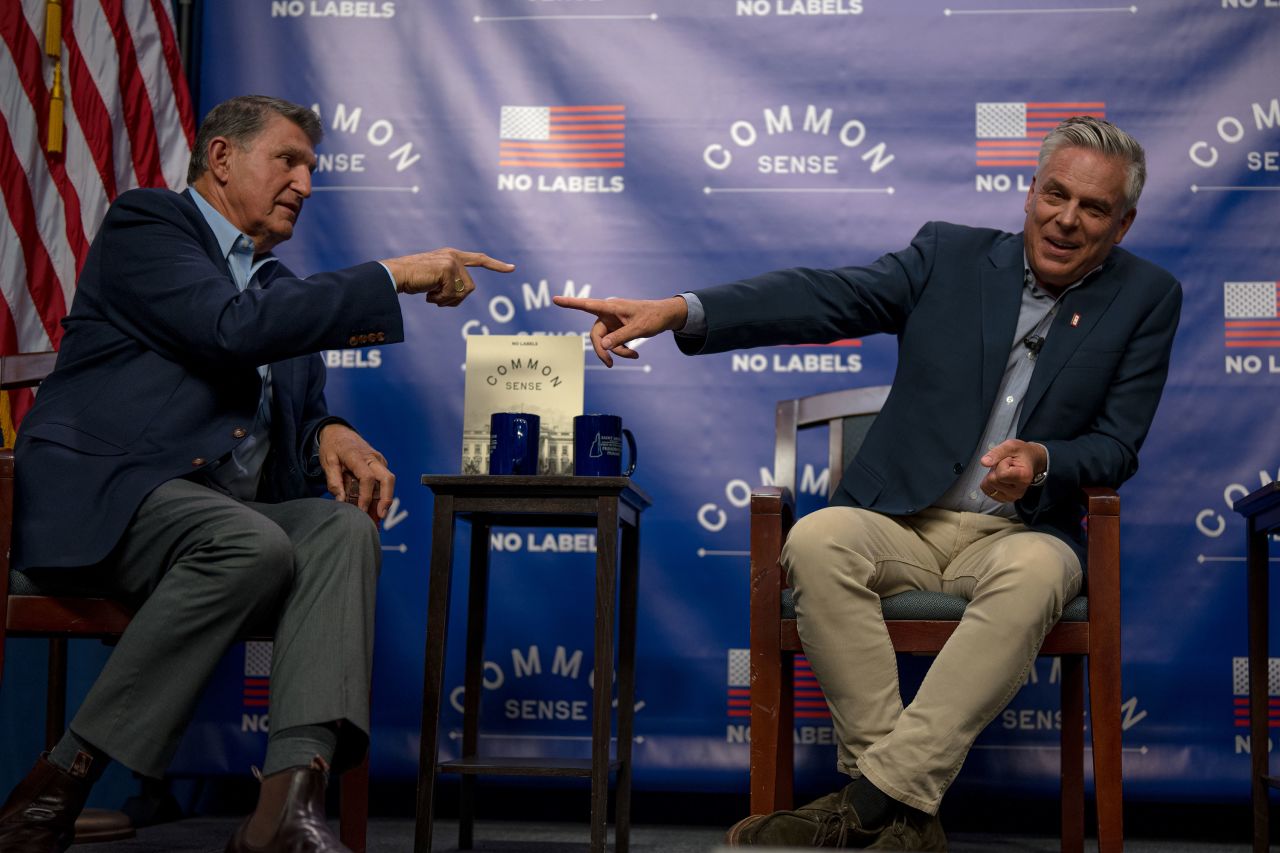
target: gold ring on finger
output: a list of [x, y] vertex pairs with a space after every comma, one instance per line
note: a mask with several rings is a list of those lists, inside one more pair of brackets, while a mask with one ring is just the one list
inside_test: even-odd
[[459, 278], [454, 280], [454, 288], [455, 292], [461, 293], [465, 288], [465, 283], [463, 279]]

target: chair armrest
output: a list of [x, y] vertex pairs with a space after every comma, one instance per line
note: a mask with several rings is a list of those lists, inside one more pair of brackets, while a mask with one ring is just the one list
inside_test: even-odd
[[750, 600], [751, 646], [753, 650], [763, 648], [777, 649], [780, 639], [781, 593], [786, 584], [779, 562], [782, 545], [794, 519], [794, 500], [787, 489], [761, 486], [752, 491], [750, 506]]
[[1114, 489], [1090, 487], [1084, 489], [1087, 503], [1087, 532], [1088, 536], [1087, 575], [1091, 654], [1105, 648], [1118, 649], [1120, 642], [1121, 608], [1120, 581], [1120, 500]]
[[[750, 498], [750, 528], [752, 579], [753, 589], [757, 583], [757, 578], [777, 572], [781, 548], [795, 520], [795, 500], [788, 489], [774, 486], [757, 486], [752, 490]], [[778, 582], [779, 590], [785, 584]]]
[[1120, 504], [1119, 497], [1115, 489], [1103, 487], [1086, 487], [1082, 489], [1087, 499], [1087, 512], [1090, 516], [1097, 515], [1120, 516]]
[[750, 498], [751, 514], [780, 514], [784, 507], [789, 508], [791, 516], [794, 517], [795, 501], [793, 496], [788, 489], [775, 486], [757, 486], [752, 490]]

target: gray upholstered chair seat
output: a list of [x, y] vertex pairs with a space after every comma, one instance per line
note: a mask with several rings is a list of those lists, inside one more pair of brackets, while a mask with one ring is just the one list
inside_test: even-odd
[[[33, 576], [19, 570], [9, 570], [9, 595], [18, 596], [42, 596], [104, 598], [103, 592], [95, 590], [91, 584], [77, 583], [73, 575], [62, 571], [57, 583], [49, 583], [47, 579], [38, 574]], [[59, 570], [47, 570], [47, 574], [51, 575]]]
[[[885, 620], [926, 620], [955, 621], [961, 619], [968, 602], [961, 597], [933, 591], [912, 590], [882, 599], [882, 612]], [[1087, 596], [1078, 596], [1066, 605], [1060, 621], [1067, 622], [1086, 622], [1088, 618]], [[795, 619], [795, 614], [792, 588], [782, 590], [782, 619]]]

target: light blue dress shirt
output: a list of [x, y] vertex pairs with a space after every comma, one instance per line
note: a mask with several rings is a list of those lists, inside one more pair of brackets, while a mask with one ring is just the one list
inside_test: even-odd
[[[263, 466], [270, 447], [271, 406], [273, 397], [269, 364], [257, 367], [262, 383], [262, 390], [257, 414], [249, 433], [229, 456], [206, 467], [204, 473], [206, 484], [241, 500], [252, 500], [256, 496]], [[234, 283], [241, 292], [260, 286], [259, 273], [270, 264], [278, 263], [278, 259], [270, 253], [255, 259], [253, 239], [241, 232], [192, 188], [191, 196], [213, 232], [230, 269]]]

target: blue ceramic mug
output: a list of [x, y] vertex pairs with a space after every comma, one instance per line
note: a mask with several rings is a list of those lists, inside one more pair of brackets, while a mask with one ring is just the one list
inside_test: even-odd
[[492, 413], [490, 421], [489, 474], [533, 475], [537, 473], [538, 463], [540, 420], [539, 415], [524, 413], [500, 413]]
[[[574, 474], [580, 476], [629, 476], [635, 471], [637, 455], [635, 440], [631, 431], [623, 428], [621, 417], [607, 414], [584, 414], [574, 418]], [[629, 464], [624, 471], [622, 445], [625, 436], [629, 451]]]

